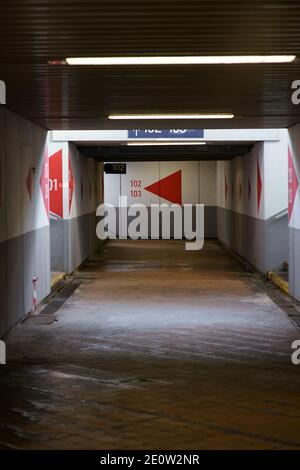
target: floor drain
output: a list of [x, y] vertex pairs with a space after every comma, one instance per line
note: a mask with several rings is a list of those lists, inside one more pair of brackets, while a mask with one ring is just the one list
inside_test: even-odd
[[77, 280], [73, 280], [65, 285], [63, 289], [59, 291], [55, 297], [51, 300], [47, 306], [40, 314], [41, 315], [54, 315], [61, 306], [66, 302], [79, 286], [80, 286], [81, 282]]

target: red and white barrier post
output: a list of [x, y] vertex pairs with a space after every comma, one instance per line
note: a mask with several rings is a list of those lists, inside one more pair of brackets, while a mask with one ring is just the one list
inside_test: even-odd
[[33, 287], [33, 297], [32, 310], [33, 313], [36, 308], [37, 308], [37, 287], [36, 287], [38, 279], [39, 279], [38, 277], [34, 277], [32, 281]]

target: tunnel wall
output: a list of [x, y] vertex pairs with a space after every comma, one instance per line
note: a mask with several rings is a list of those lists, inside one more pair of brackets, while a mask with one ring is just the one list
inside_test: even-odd
[[5, 107], [0, 107], [0, 336], [7, 332], [10, 328], [31, 311], [33, 303], [33, 278], [37, 277], [37, 302], [41, 301], [49, 292], [50, 284], [49, 216], [48, 211], [49, 200], [48, 183], [48, 166], [47, 131], [9, 111]]
[[[149, 207], [152, 204], [172, 203], [191, 204], [201, 203], [205, 205], [205, 237], [217, 237], [217, 231], [216, 179], [216, 162], [212, 161], [206, 161], [196, 162], [192, 161], [176, 162], [165, 162], [127, 162], [127, 171], [126, 175], [105, 175], [105, 182], [104, 186], [105, 198], [105, 202], [110, 203], [118, 207], [120, 194], [128, 198], [128, 204], [142, 203]], [[165, 192], [165, 197], [169, 194], [171, 199], [164, 198], [153, 193], [149, 187], [161, 180], [161, 187]]]
[[218, 162], [217, 168], [218, 208], [218, 237], [226, 246], [243, 257], [259, 270], [264, 273], [270, 270], [282, 269], [282, 263], [288, 260], [288, 218], [287, 214], [288, 198], [288, 189], [287, 172], [288, 158], [287, 135], [286, 131], [281, 131], [281, 141], [275, 142], [266, 142], [256, 144], [248, 155], [224, 162]]
[[289, 290], [290, 294], [300, 301], [300, 193], [299, 189], [300, 175], [300, 124], [289, 128], [289, 147], [290, 151], [289, 156]]
[[51, 226], [51, 270], [69, 273], [73, 271], [95, 251], [100, 243], [96, 235], [96, 208], [103, 200], [103, 190], [102, 186], [103, 174], [103, 165], [90, 158], [83, 157], [72, 143], [50, 142], [50, 176], [58, 176], [58, 183], [52, 185], [50, 192]]

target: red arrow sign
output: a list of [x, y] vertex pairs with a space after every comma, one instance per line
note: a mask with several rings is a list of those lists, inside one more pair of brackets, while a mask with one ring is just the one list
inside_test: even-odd
[[262, 180], [260, 168], [258, 156], [257, 158], [257, 196], [258, 212], [259, 214], [261, 204], [262, 186]]
[[182, 183], [181, 170], [180, 170], [144, 188], [146, 190], [173, 203], [182, 205]]
[[288, 148], [288, 192], [289, 196], [288, 201], [288, 217], [290, 222], [290, 220], [292, 215], [294, 204], [299, 183], [298, 180], [293, 160], [292, 154], [290, 148]]
[[55, 153], [49, 157], [49, 163], [50, 185], [50, 211], [60, 217], [63, 217], [63, 186], [62, 163], [62, 150], [60, 150]]

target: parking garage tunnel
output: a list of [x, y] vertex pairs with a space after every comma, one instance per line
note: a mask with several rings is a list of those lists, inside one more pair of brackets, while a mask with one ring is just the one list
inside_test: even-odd
[[[300, 449], [299, 387], [300, 261], [300, 58], [300, 3], [294, 0], [211, 1], [149, 0], [35, 1], [0, 1], [0, 447], [1, 449]], [[130, 226], [121, 204], [123, 200], [143, 208], [148, 224], [152, 205], [176, 205], [185, 212], [188, 205], [204, 207], [204, 246], [198, 250], [187, 249], [185, 236], [176, 237], [175, 216], [169, 222], [170, 237], [138, 238], [123, 236]], [[99, 238], [99, 206], [114, 206], [120, 216], [109, 240]]]
[[[105, 131], [94, 134], [94, 142], [90, 133], [48, 132], [1, 107], [2, 130], [1, 165], [1, 333], [6, 339], [9, 362], [1, 377], [3, 423], [0, 438], [0, 448], [142, 448], [146, 446], [229, 448], [296, 448], [300, 446], [298, 420], [293, 418], [298, 397], [295, 389], [299, 380], [290, 361], [290, 346], [297, 335], [299, 287], [298, 265], [299, 242], [297, 223], [299, 200], [298, 181], [300, 154], [297, 143], [300, 129], [252, 131], [209, 130], [205, 147], [196, 142], [192, 145], [156, 145], [151, 148], [124, 144], [125, 131], [111, 131], [105, 142]], [[148, 208], [153, 204], [204, 204], [204, 248], [199, 251], [185, 251], [185, 240], [123, 240], [118, 237], [105, 243], [96, 237], [97, 207], [104, 202], [118, 207], [119, 196], [127, 197], [128, 205], [142, 203]], [[264, 279], [271, 272], [288, 281], [289, 297], [283, 294]], [[126, 172], [104, 172], [105, 164], [121, 162]], [[237, 406], [241, 411], [231, 420], [232, 409]], [[75, 418], [70, 416], [74, 405], [78, 412]], [[283, 419], [288, 425], [288, 432], [283, 431]]]
[[[209, 131], [210, 141], [205, 146], [193, 145], [143, 147], [123, 146], [125, 131], [115, 131], [115, 142], [98, 141], [93, 143], [73, 134], [65, 139], [58, 133], [46, 131], [1, 107], [2, 126], [1, 171], [1, 334], [5, 333], [32, 311], [34, 300], [38, 304], [50, 294], [52, 284], [67, 274], [71, 274], [98, 249], [102, 242], [96, 236], [96, 209], [103, 201], [118, 206], [119, 196], [126, 196], [129, 204], [142, 203], [148, 206], [152, 204], [204, 204], [204, 227], [206, 239], [216, 239], [264, 275], [270, 272], [284, 273], [289, 282], [289, 294], [296, 299], [300, 298], [299, 273], [299, 243], [298, 138], [299, 130], [297, 126], [289, 130], [265, 130], [265, 137], [245, 130], [237, 142], [237, 131], [215, 131]], [[126, 165], [126, 174], [104, 174], [104, 161], [123, 161]], [[223, 141], [219, 142], [221, 132]]]

